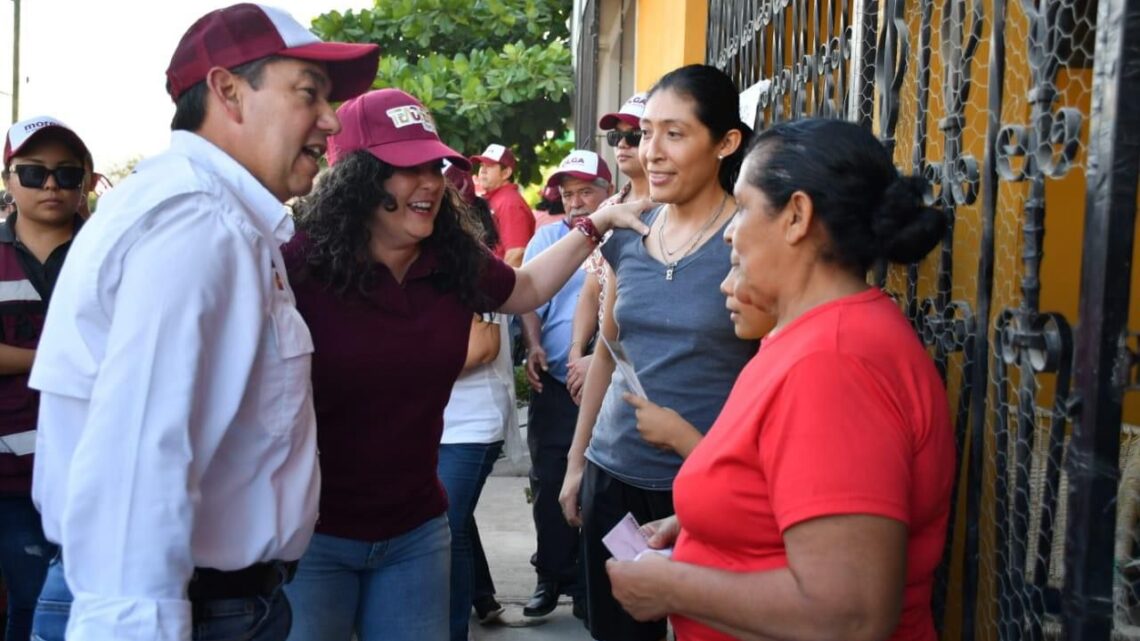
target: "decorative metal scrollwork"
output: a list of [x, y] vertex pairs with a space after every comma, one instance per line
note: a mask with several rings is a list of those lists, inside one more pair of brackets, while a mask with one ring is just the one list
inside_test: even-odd
[[[1003, 127], [998, 134], [997, 168], [1002, 179], [1013, 182], [1019, 182], [1036, 173], [1053, 178], [1061, 177], [1069, 171], [1079, 152], [1083, 114], [1075, 108], [1061, 108], [1055, 112], [1043, 111], [1035, 115], [1033, 126], [1011, 125]], [[1015, 163], [1015, 159], [1021, 159], [1021, 163]]]

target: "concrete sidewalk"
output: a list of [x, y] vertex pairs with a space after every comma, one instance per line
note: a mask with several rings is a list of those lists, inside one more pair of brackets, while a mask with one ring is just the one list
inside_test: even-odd
[[536, 575], [529, 561], [535, 549], [535, 532], [530, 506], [526, 501], [527, 480], [524, 469], [512, 465], [505, 459], [500, 459], [487, 481], [476, 510], [476, 519], [497, 591], [497, 599], [507, 608], [500, 623], [484, 626], [472, 619], [471, 628], [472, 638], [478, 641], [542, 641], [557, 640], [590, 641], [590, 636], [580, 621], [572, 616], [570, 599], [564, 597], [556, 610], [546, 617], [531, 619], [522, 616], [522, 607], [535, 589]]

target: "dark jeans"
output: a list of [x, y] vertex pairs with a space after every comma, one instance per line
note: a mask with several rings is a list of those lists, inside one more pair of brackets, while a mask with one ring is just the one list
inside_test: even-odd
[[588, 627], [594, 639], [631, 641], [658, 641], [666, 636], [666, 621], [638, 622], [626, 612], [612, 594], [612, 587], [604, 563], [612, 556], [602, 542], [602, 538], [628, 513], [632, 513], [640, 525], [674, 514], [671, 491], [654, 491], [637, 488], [615, 478], [591, 462], [587, 461], [580, 489], [583, 547], [583, 565], [585, 570], [588, 611]]
[[529, 411], [527, 438], [532, 464], [529, 476], [533, 499], [533, 516], [537, 537], [536, 551], [532, 558], [540, 582], [557, 582], [563, 592], [572, 596], [580, 595], [579, 530], [567, 524], [558, 500], [567, 467], [567, 454], [573, 438], [578, 410], [564, 384], [545, 372], [540, 372], [543, 392], [532, 393]]
[[450, 637], [453, 641], [467, 641], [469, 621], [473, 598], [487, 594], [494, 595], [494, 588], [486, 558], [482, 547], [474, 514], [484, 483], [501, 451], [504, 442], [499, 441], [491, 444], [464, 443], [460, 444], [444, 444], [440, 447], [438, 473], [448, 495], [448, 518], [451, 530]]
[[56, 554], [56, 546], [47, 541], [43, 533], [41, 519], [30, 498], [25, 496], [0, 496], [0, 567], [8, 592], [8, 618], [4, 639], [25, 640], [30, 637], [33, 614], [51, 560]]
[[[216, 599], [193, 602], [193, 621], [192, 640], [197, 641], [285, 641], [290, 629], [292, 618], [289, 603], [279, 587], [272, 595], [238, 599]], [[31, 641], [64, 641], [73, 596], [65, 581], [63, 564], [57, 555], [50, 565], [36, 609]]]

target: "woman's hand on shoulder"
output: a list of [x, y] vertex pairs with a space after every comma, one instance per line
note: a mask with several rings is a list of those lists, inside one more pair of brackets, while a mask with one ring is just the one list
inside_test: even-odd
[[643, 199], [634, 201], [606, 206], [590, 214], [590, 219], [602, 235], [615, 228], [626, 228], [631, 229], [644, 236], [649, 234], [649, 228], [641, 219], [640, 214], [652, 207], [654, 203], [648, 199]]

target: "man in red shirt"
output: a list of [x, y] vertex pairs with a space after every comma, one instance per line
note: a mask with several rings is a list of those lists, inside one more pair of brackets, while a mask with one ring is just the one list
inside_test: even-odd
[[490, 144], [482, 154], [471, 158], [472, 163], [479, 163], [478, 179], [484, 191], [484, 196], [490, 207], [499, 232], [500, 242], [494, 249], [495, 255], [514, 267], [521, 267], [525, 247], [535, 232], [535, 219], [532, 211], [520, 194], [518, 185], [512, 181], [517, 164], [516, 158], [511, 150], [500, 144]]

